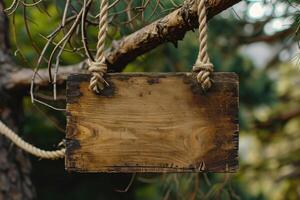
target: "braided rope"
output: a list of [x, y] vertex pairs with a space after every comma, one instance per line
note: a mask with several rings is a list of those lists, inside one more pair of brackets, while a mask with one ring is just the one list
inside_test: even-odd
[[193, 72], [198, 72], [197, 76], [197, 80], [201, 85], [204, 90], [206, 90], [210, 88], [212, 84], [212, 79], [211, 81], [210, 76], [213, 71], [213, 66], [211, 62], [210, 64], [210, 60], [207, 51], [207, 22], [206, 11], [205, 0], [196, 0], [197, 5], [197, 9], [199, 25], [199, 51], [198, 56], [196, 62], [193, 67]]
[[99, 21], [99, 30], [98, 34], [97, 51], [95, 59], [95, 61], [89, 60], [88, 62], [89, 66], [89, 70], [92, 74], [89, 87], [93, 92], [99, 93], [104, 87], [104, 85], [108, 85], [108, 84], [103, 77], [104, 75], [107, 71], [107, 65], [105, 61], [105, 53], [104, 55], [105, 41], [108, 24], [108, 4], [109, 6], [108, 0], [101, 0], [100, 6]]
[[8, 138], [16, 145], [25, 151], [35, 156], [46, 159], [54, 159], [63, 158], [65, 155], [65, 149], [63, 148], [59, 150], [51, 151], [46, 151], [38, 148], [26, 142], [21, 138], [14, 132], [10, 129], [1, 121], [0, 122], [0, 133], [7, 137]]

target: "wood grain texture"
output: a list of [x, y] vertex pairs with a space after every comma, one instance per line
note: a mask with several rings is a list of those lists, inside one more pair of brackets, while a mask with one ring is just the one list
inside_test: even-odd
[[207, 92], [203, 93], [200, 87], [190, 73], [117, 73], [107, 75], [106, 79], [110, 85], [99, 96], [88, 90], [90, 74], [75, 74], [68, 77], [67, 84], [67, 132], [66, 169], [70, 171], [93, 172], [197, 172], [203, 171], [218, 172], [236, 172], [238, 165], [238, 79], [235, 73], [213, 73], [214, 86]]

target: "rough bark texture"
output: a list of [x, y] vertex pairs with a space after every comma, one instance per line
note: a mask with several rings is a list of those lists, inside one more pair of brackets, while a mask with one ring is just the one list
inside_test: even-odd
[[[172, 12], [166, 16], [135, 32], [118, 41], [113, 42], [112, 48], [108, 49], [106, 55], [108, 66], [110, 72], [118, 72], [123, 70], [129, 62], [133, 61], [137, 57], [155, 48], [161, 44], [168, 42], [176, 44], [178, 40], [182, 40], [186, 32], [198, 27], [197, 14], [195, 6], [192, 1], [184, 6]], [[8, 89], [26, 89], [29, 87], [33, 71], [30, 69], [20, 69], [20, 71], [12, 73], [7, 76], [5, 87]], [[207, 1], [208, 15], [208, 19], [209, 19], [226, 9], [239, 2], [241, 0], [212, 0]], [[60, 67], [60, 76], [58, 77], [58, 81], [61, 85], [65, 81], [67, 76], [71, 73], [81, 72], [84, 67], [84, 63], [82, 61], [81, 63], [69, 66]], [[45, 70], [40, 70], [39, 73], [43, 77], [43, 80], [37, 78], [37, 85], [48, 85], [48, 72]]]
[[[0, 200], [21, 199], [34, 199], [34, 190], [30, 178], [31, 165], [30, 162], [20, 149], [14, 147], [7, 139], [0, 135]], [[6, 75], [17, 69], [8, 55], [9, 43], [7, 31], [8, 29], [8, 24], [7, 19], [3, 12], [3, 1], [0, 0], [0, 119], [4, 121], [11, 128], [16, 131], [18, 131], [23, 117], [22, 98], [17, 94], [13, 94], [6, 91], [4, 85], [6, 79]]]
[[[180, 8], [172, 12], [166, 16], [137, 31], [114, 43], [113, 47], [110, 49], [106, 55], [106, 57], [110, 71], [122, 71], [127, 64], [132, 61], [137, 57], [155, 48], [159, 45], [167, 42], [171, 42], [177, 45], [178, 40], [182, 40], [184, 37], [186, 32], [194, 29], [198, 28], [198, 24], [197, 7], [194, 2], [194, 0], [190, 0]], [[207, 3], [207, 14], [209, 19], [224, 10], [239, 2], [241, 0], [208, 0]]]
[[[35, 194], [34, 189], [30, 177], [31, 165], [29, 160], [20, 149], [12, 145], [10, 141], [9, 141], [1, 135], [0, 138], [0, 200], [7, 200], [14, 199], [19, 200], [33, 199]], [[4, 121], [9, 127], [18, 132], [21, 129], [19, 129], [23, 115], [22, 110], [22, 102], [20, 101], [21, 97], [6, 95], [9, 104], [3, 104], [2, 100], [2, 95], [1, 93], [0, 112], [0, 119]]]

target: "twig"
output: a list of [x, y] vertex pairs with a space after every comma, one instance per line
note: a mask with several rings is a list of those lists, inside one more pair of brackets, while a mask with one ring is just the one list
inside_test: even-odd
[[66, 23], [66, 19], [68, 8], [69, 8], [70, 0], [66, 0], [66, 2], [64, 10], [62, 19], [61, 26], [64, 27]]
[[121, 192], [119, 193], [123, 192], [121, 193], [127, 192], [133, 183], [136, 176], [136, 173], [133, 173], [131, 177], [130, 181], [125, 189], [120, 189], [122, 190], [118, 189], [117, 188], [116, 192]]
[[85, 55], [89, 58], [87, 59], [94, 60], [92, 56], [90, 51], [89, 51], [87, 38], [86, 35], [85, 25], [86, 15], [87, 10], [88, 12], [89, 7], [86, 6], [86, 0], [83, 0], [83, 12], [81, 22], [81, 33], [82, 43], [85, 51]]

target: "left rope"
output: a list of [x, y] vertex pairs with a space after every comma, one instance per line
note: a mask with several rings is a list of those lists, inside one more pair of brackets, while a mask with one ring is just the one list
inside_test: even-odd
[[65, 150], [64, 148], [57, 150], [53, 151], [49, 151], [43, 150], [32, 145], [26, 142], [21, 138], [13, 131], [9, 128], [0, 120], [0, 133], [8, 138], [17, 146], [27, 152], [31, 154], [40, 158], [49, 159], [56, 159], [63, 158], [65, 155]]
[[92, 74], [92, 78], [91, 76], [89, 88], [96, 93], [98, 93], [106, 86], [108, 86], [108, 84], [103, 77], [107, 71], [107, 66], [105, 58], [105, 41], [107, 32], [108, 24], [108, 4], [109, 6], [108, 0], [101, 0], [100, 6], [99, 21], [99, 30], [98, 34], [97, 51], [94, 61], [89, 59], [88, 62], [89, 66], [89, 70]]
[[197, 72], [198, 73], [196, 77], [198, 82], [204, 90], [208, 90], [212, 85], [212, 81], [210, 77], [212, 72], [213, 72], [213, 65], [210, 61], [207, 51], [207, 20], [206, 11], [205, 0], [196, 0], [195, 2], [197, 5], [197, 10], [199, 26], [199, 51], [197, 59], [193, 67], [193, 72]]

